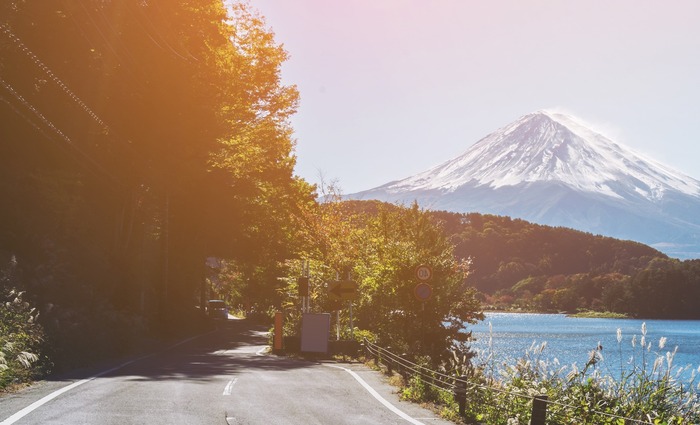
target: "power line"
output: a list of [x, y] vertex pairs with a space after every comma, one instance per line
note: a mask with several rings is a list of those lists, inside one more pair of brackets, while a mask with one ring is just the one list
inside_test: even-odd
[[[199, 60], [185, 48], [185, 50], [189, 58], [182, 55], [169, 43], [165, 37], [164, 38], [151, 20], [142, 10], [137, 9], [134, 13], [130, 3], [126, 2], [126, 7], [132, 10], [133, 15], [142, 15], [146, 25], [137, 17], [136, 18], [144, 31], [153, 42], [161, 49], [166, 50], [164, 47], [162, 47], [154, 37], [146, 26], [151, 27], [155, 36], [160, 39], [170, 52], [177, 57], [187, 62], [190, 62], [189, 57], [197, 61]], [[156, 2], [152, 7], [154, 7], [157, 13], [161, 14], [162, 12]], [[167, 20], [164, 21], [167, 27]]]
[[[116, 59], [118, 64], [130, 75], [133, 81], [143, 87], [143, 84], [136, 74], [140, 74], [145, 79], [143, 71], [127, 46], [123, 42], [119, 43], [121, 46], [121, 50], [125, 52], [126, 59], [128, 59], [129, 64], [127, 65], [123, 57], [117, 50], [117, 43], [113, 43], [112, 40], [119, 40], [118, 31], [114, 29], [107, 18], [101, 13], [104, 22], [108, 30], [112, 34], [107, 34], [102, 30], [101, 26], [84, 3], [85, 2], [79, 2], [84, 14], [88, 19], [108, 50], [110, 50]], [[72, 12], [70, 15], [76, 27], [80, 32], [84, 39], [94, 48], [93, 40], [88, 36], [86, 36], [83, 27], [78, 21]]]
[[[92, 157], [77, 146], [70, 137], [65, 134], [36, 108], [20, 94], [8, 83], [0, 77], [0, 85], [36, 117], [42, 123], [50, 130], [66, 143], [95, 169], [107, 176], [120, 185], [122, 184], [121, 180], [107, 170], [96, 161]], [[5, 103], [18, 115], [21, 117], [39, 132], [43, 136], [50, 140], [54, 139], [48, 134], [30, 118], [15, 107], [4, 97], [0, 96]]]
[[[12, 32], [7, 24], [0, 24], [0, 31], [9, 39], [40, 69], [93, 120], [101, 126], [104, 134], [111, 134], [113, 141], [115, 136], [109, 126], [47, 66], [25, 45], [19, 37]], [[117, 181], [119, 180], [108, 172], [79, 147], [55, 125], [42, 114], [5, 81], [3, 81], [3, 86], [41, 121], [64, 141], [79, 152], [83, 157], [99, 169]], [[163, 50], [168, 51], [183, 60], [189, 62], [188, 58], [184, 57], [173, 48], [158, 31], [153, 23], [145, 16], [136, 16], [135, 20], [141, 28], [156, 46]], [[117, 51], [89, 11], [81, 3], [84, 12], [114, 55], [119, 63], [124, 62]], [[129, 141], [122, 139], [117, 139], [133, 153], [132, 160], [144, 162], [148, 167], [148, 161], [133, 150], [133, 147]], [[167, 47], [161, 46], [147, 28], [142, 19], [146, 19], [148, 24], [152, 27], [156, 37], [162, 40]], [[128, 48], [124, 46], [128, 58], [133, 61], [133, 56]], [[140, 15], [143, 13], [127, 7], [133, 15]], [[114, 34], [115, 30], [107, 21], [108, 30]], [[31, 121], [27, 116], [12, 108], [26, 120]], [[102, 19], [108, 21], [107, 17], [100, 11]], [[74, 21], [78, 29], [82, 32], [82, 28]], [[189, 56], [193, 59], [197, 59], [188, 52]], [[133, 75], [131, 69], [124, 67]], [[33, 122], [33, 127], [38, 128]], [[48, 136], [42, 132], [43, 136]]]
[[95, 121], [102, 127], [104, 131], [108, 131], [109, 127], [101, 120], [97, 114], [93, 111], [51, 71], [17, 36], [13, 34], [7, 25], [3, 24], [0, 28], [5, 35], [16, 44], [23, 53], [27, 56], [55, 83], [60, 87], [62, 91], [68, 95], [75, 102]]
[[[104, 134], [111, 134], [110, 140], [115, 140], [115, 134], [105, 122], [81, 99], [46, 65], [4, 24], [0, 26], [0, 30], [38, 67], [93, 120], [101, 126]], [[116, 182], [122, 184], [121, 180], [110, 172], [83, 150], [69, 137], [35, 107], [7, 82], [0, 77], [0, 84], [32, 113], [41, 122], [72, 148], [95, 168]], [[12, 107], [14, 111], [41, 133], [45, 138], [54, 139], [33, 122], [29, 117]], [[130, 142], [122, 139], [116, 139], [131, 152], [131, 159], [138, 161], [144, 161], [133, 149]], [[9, 105], [8, 101], [4, 99], [5, 103]]]

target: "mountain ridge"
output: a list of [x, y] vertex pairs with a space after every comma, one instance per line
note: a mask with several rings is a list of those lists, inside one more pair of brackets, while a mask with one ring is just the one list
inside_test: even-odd
[[[558, 180], [567, 182], [572, 186], [586, 190], [606, 192], [612, 196], [617, 196], [611, 191], [606, 191], [606, 181], [613, 180], [620, 174], [615, 170], [622, 170], [625, 174], [640, 176], [643, 172], [655, 174], [656, 180], [668, 180], [672, 187], [685, 193], [700, 195], [700, 182], [641, 155], [589, 129], [569, 116], [542, 110], [525, 116], [481, 139], [461, 155], [417, 175], [383, 185], [395, 190], [407, 185], [413, 188], [451, 190], [473, 179], [482, 184], [488, 184], [496, 188], [525, 181]], [[519, 143], [503, 149], [502, 145], [505, 138], [514, 139]], [[607, 162], [615, 166], [601, 170], [595, 166]], [[649, 193], [654, 197], [656, 188], [651, 187]], [[573, 163], [579, 167], [575, 170], [568, 166]], [[486, 162], [480, 160], [485, 157], [491, 160]], [[644, 183], [650, 180], [646, 178], [639, 180]], [[692, 183], [688, 184], [687, 179], [691, 179]]]
[[700, 258], [700, 181], [644, 156], [592, 130], [573, 117], [549, 111], [538, 111], [526, 115], [486, 136], [474, 144], [461, 155], [416, 175], [348, 196], [352, 199], [376, 199], [389, 202], [408, 203], [415, 201], [424, 208], [464, 213], [473, 212], [511, 216], [541, 224], [567, 227], [618, 238], [634, 240], [656, 247], [669, 255], [681, 258]]

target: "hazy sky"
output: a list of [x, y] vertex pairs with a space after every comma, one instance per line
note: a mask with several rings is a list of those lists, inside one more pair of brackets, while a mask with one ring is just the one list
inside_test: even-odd
[[311, 182], [337, 180], [344, 193], [352, 193], [410, 176], [457, 156], [481, 138], [525, 114], [542, 109], [555, 109], [577, 116], [616, 141], [700, 180], [700, 0], [587, 0], [502, 0], [250, 0], [292, 57], [283, 67], [284, 84], [296, 84], [301, 94], [301, 105], [293, 120], [297, 142], [297, 174]]

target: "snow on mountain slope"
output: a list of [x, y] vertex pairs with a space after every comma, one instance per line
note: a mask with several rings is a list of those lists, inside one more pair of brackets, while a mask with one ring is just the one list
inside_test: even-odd
[[545, 111], [540, 111], [525, 116], [482, 139], [460, 156], [425, 172], [384, 186], [390, 193], [430, 189], [453, 191], [468, 183], [476, 183], [496, 188], [527, 182], [558, 181], [582, 191], [595, 192], [613, 197], [624, 198], [623, 189], [617, 184], [612, 188], [610, 182], [622, 183], [627, 191], [631, 191], [651, 200], [661, 198], [666, 190], [674, 190], [690, 195], [700, 195], [700, 182], [686, 176], [617, 144], [566, 115]]
[[524, 116], [480, 140], [458, 157], [417, 175], [347, 196], [351, 199], [376, 199], [389, 202], [408, 203], [415, 201], [424, 208], [457, 212], [476, 212], [511, 216], [546, 225], [563, 226], [622, 239], [631, 239], [654, 246], [670, 255], [682, 258], [700, 258], [700, 182], [616, 143], [569, 116], [547, 111], [540, 111]]

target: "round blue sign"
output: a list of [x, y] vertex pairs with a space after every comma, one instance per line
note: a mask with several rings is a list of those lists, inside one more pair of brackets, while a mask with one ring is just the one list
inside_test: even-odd
[[432, 287], [426, 283], [423, 282], [416, 285], [414, 289], [414, 294], [416, 298], [420, 301], [425, 301], [429, 299], [432, 295]]

